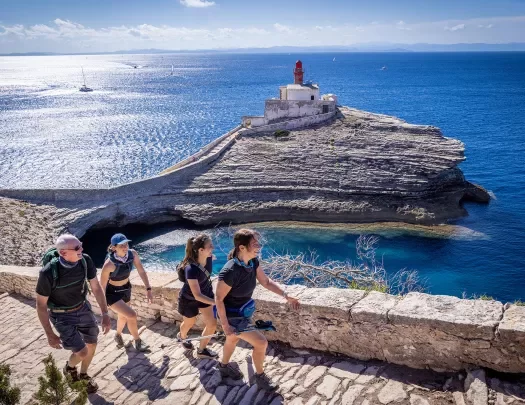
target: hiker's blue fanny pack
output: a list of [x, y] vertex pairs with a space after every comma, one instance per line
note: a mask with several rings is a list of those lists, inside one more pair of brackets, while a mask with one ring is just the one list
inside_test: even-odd
[[[230, 308], [226, 307], [227, 316], [241, 317], [246, 318], [251, 318], [253, 315], [256, 309], [255, 302], [252, 298], [249, 301], [239, 308]], [[217, 317], [216, 314], [216, 308], [214, 305], [213, 309], [215, 313], [215, 317]]]

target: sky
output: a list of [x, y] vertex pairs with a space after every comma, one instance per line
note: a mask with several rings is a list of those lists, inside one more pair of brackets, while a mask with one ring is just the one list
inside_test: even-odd
[[66, 0], [0, 0], [0, 53], [25, 52], [102, 52], [150, 48], [176, 50], [221, 49], [282, 46], [321, 46], [378, 43], [412, 44], [417, 43], [448, 44], [463, 43], [496, 43], [525, 42], [525, 0], [358, 0], [263, 0], [90, 0], [86, 1]]

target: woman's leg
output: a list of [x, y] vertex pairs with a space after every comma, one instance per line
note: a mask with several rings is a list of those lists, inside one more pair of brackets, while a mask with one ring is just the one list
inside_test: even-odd
[[[202, 334], [204, 336], [210, 335], [216, 332], [217, 322], [214, 316], [213, 311], [213, 306], [203, 308], [199, 308], [205, 324], [205, 328]], [[199, 350], [203, 350], [207, 345], [211, 339], [204, 339], [200, 341]]]
[[253, 363], [257, 374], [262, 374], [264, 371], [263, 365], [265, 357], [267, 346], [268, 348], [268, 342], [266, 338], [263, 334], [258, 331], [252, 331], [250, 332], [244, 332], [239, 335], [240, 339], [244, 340], [249, 343], [253, 346]]
[[[128, 329], [131, 335], [133, 336], [134, 340], [139, 340], [140, 338], [138, 331], [137, 320], [137, 315], [135, 311], [127, 304], [124, 301], [120, 300], [109, 307], [115, 312], [118, 314], [119, 321], [121, 316], [123, 316], [125, 320], [124, 326], [127, 322]], [[117, 326], [117, 334], [118, 332], [118, 324]]]
[[230, 336], [226, 336], [226, 340], [224, 345], [223, 348], [223, 354], [221, 363], [224, 365], [228, 364], [237, 344], [240, 339], [241, 338], [237, 335], [228, 335]]
[[189, 318], [184, 316], [183, 317], [183, 322], [181, 323], [180, 330], [180, 336], [182, 339], [186, 339], [189, 331], [194, 325], [196, 321], [196, 317]]
[[126, 326], [127, 320], [127, 319], [124, 315], [120, 314], [117, 314], [117, 320], [116, 333], [119, 335], [121, 335], [125, 326]]

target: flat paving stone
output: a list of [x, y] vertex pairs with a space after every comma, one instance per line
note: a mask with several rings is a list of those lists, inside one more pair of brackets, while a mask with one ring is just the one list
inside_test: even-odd
[[[216, 361], [200, 360], [194, 357], [194, 351], [186, 351], [173, 339], [178, 330], [176, 325], [159, 322], [143, 327], [141, 336], [154, 347], [151, 353], [140, 353], [131, 348], [118, 350], [113, 340], [115, 332], [99, 336], [99, 343], [89, 371], [100, 387], [97, 394], [89, 396], [89, 403], [104, 405], [155, 405], [160, 404], [221, 405], [279, 405], [283, 404], [356, 405], [402, 404], [407, 405], [479, 405], [488, 397], [490, 405], [515, 405], [525, 403], [525, 377], [507, 380], [503, 377], [487, 378], [482, 370], [472, 370], [465, 380], [460, 373], [449, 373], [445, 375], [431, 371], [414, 370], [376, 361], [363, 361], [306, 350], [292, 350], [286, 346], [271, 341], [269, 351], [274, 355], [265, 362], [269, 375], [279, 378], [280, 391], [268, 394], [255, 385], [248, 385], [248, 379], [254, 373], [250, 346], [241, 343], [232, 356], [246, 376], [244, 380], [222, 379], [216, 369]], [[42, 360], [51, 352], [59, 368], [63, 367], [71, 352], [50, 348], [39, 324], [33, 300], [14, 295], [2, 297], [3, 310], [0, 314], [0, 344], [3, 349], [0, 355], [0, 362], [12, 366], [11, 383], [21, 389], [21, 405], [29, 404], [38, 386], [38, 378], [44, 371]], [[215, 341], [211, 347], [220, 353], [222, 346]], [[199, 331], [192, 331], [192, 335], [198, 335]]]

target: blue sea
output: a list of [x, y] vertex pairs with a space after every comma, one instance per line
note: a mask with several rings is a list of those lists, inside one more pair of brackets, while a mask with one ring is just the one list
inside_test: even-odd
[[[456, 138], [465, 143], [467, 160], [460, 165], [467, 179], [488, 189], [495, 196], [490, 205], [466, 204], [469, 216], [453, 223], [474, 230], [477, 234], [460, 238], [438, 239], [412, 236], [398, 232], [380, 233], [378, 252], [388, 272], [393, 273], [404, 268], [418, 270], [430, 293], [473, 296], [484, 294], [503, 301], [525, 300], [525, 264], [522, 256], [525, 245], [525, 163], [525, 53], [327, 53], [323, 54], [195, 54], [0, 57], [0, 188], [77, 187], [107, 187], [151, 176], [189, 155], [238, 124], [242, 115], [263, 114], [264, 99], [278, 96], [278, 86], [293, 81], [292, 70], [296, 59], [302, 59], [307, 78], [320, 84], [321, 93], [337, 93], [341, 104], [373, 112], [397, 116], [411, 123], [435, 125], [441, 128], [445, 136]], [[355, 260], [355, 233], [329, 230], [271, 229], [264, 229], [267, 249], [292, 253], [315, 249], [320, 259]], [[159, 228], [133, 236], [149, 270], [172, 270], [182, 254], [185, 238], [195, 231], [184, 228]], [[84, 70], [86, 83], [95, 92], [82, 94], [78, 90], [83, 82], [81, 66]], [[217, 249], [216, 270], [224, 261], [224, 254]], [[227, 239], [215, 243], [227, 247]]]

